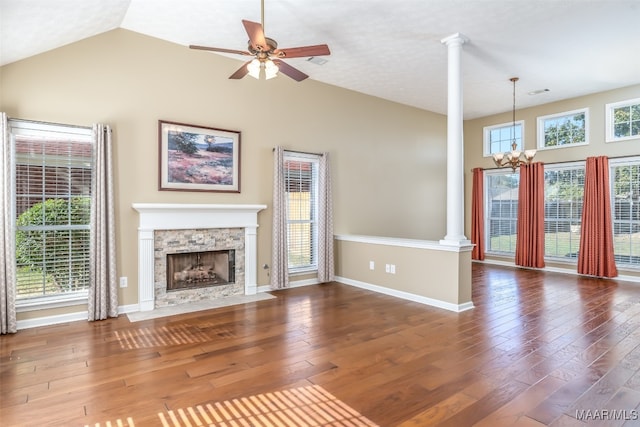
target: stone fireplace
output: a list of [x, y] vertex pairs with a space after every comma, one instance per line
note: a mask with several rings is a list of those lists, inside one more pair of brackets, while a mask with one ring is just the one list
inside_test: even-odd
[[257, 293], [257, 214], [266, 205], [161, 204], [147, 204], [137, 203], [132, 206], [139, 214], [138, 243], [138, 278], [140, 311], [148, 311], [159, 307], [236, 295], [251, 295]]

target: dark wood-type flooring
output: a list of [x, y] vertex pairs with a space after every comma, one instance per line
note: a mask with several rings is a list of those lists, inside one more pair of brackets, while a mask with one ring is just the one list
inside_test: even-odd
[[274, 293], [276, 299], [133, 323], [126, 316], [99, 322], [80, 322], [23, 330], [16, 334], [0, 337], [0, 426], [308, 426], [319, 425], [348, 426], [523, 426], [640, 425], [640, 284], [473, 264], [473, 310], [458, 314], [336, 283], [291, 289]]

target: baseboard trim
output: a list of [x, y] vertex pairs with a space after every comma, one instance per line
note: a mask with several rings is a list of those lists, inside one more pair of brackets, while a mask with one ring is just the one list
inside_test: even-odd
[[17, 329], [19, 330], [33, 328], [37, 327], [48, 326], [72, 322], [84, 320], [87, 321], [88, 317], [87, 311], [82, 311], [80, 312], [68, 313], [66, 314], [49, 316], [30, 319], [18, 320], [17, 323]]
[[469, 302], [461, 304], [454, 304], [439, 300], [418, 295], [385, 287], [347, 278], [337, 276], [334, 280], [352, 286], [395, 297], [450, 311], [458, 313], [469, 310], [474, 308], [473, 302]]
[[285, 288], [275, 289], [268, 285], [262, 285], [258, 286], [257, 291], [258, 293], [263, 292], [272, 292], [280, 290], [288, 289], [307, 286], [320, 284], [316, 279], [307, 279], [303, 280], [293, 281], [289, 282], [289, 286]]
[[[524, 267], [516, 265], [512, 262], [493, 259], [486, 259], [484, 260], [472, 260], [476, 263], [479, 263], [517, 268], [531, 269], [543, 272], [552, 272], [587, 277], [595, 277], [586, 275], [580, 274], [574, 269], [547, 266], [543, 268]], [[612, 278], [600, 278], [604, 280], [618, 280], [636, 283], [640, 283], [640, 276], [623, 275], [619, 275]]]
[[[71, 322], [80, 321], [88, 321], [88, 311], [77, 311], [79, 312], [68, 313], [59, 315], [47, 316], [37, 318], [20, 320], [17, 321], [17, 329], [19, 330], [45, 326], [49, 326]], [[139, 304], [122, 305], [118, 307], [118, 314], [125, 314], [139, 311]]]
[[128, 305], [123, 305], [118, 307], [118, 314], [125, 314], [132, 313], [140, 311], [140, 307], [139, 304], [130, 304]]

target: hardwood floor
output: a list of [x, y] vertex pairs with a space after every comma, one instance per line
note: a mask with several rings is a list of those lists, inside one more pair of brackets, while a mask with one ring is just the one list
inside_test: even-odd
[[275, 293], [277, 298], [243, 305], [133, 323], [125, 316], [101, 322], [80, 322], [27, 330], [0, 338], [0, 425], [5, 426], [301, 426], [322, 425], [345, 426], [527, 426], [640, 425], [640, 285], [636, 284], [473, 264], [473, 310], [457, 314], [336, 283], [292, 289]]

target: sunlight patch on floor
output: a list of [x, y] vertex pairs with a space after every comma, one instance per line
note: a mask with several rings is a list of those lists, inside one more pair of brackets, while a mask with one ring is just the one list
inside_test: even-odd
[[163, 427], [212, 426], [221, 427], [283, 427], [334, 426], [377, 426], [375, 424], [329, 393], [321, 387], [316, 385], [267, 393], [220, 402], [212, 403], [158, 413], [161, 422]]
[[132, 418], [128, 417], [125, 421], [120, 420], [122, 419], [117, 419], [115, 423], [108, 421], [104, 423], [86, 424], [85, 427], [135, 427], [135, 425]]
[[173, 325], [169, 326], [132, 329], [116, 331], [114, 333], [115, 338], [123, 349], [128, 350], [152, 347], [199, 343], [210, 341], [211, 339], [209, 335], [198, 328], [188, 325]]

